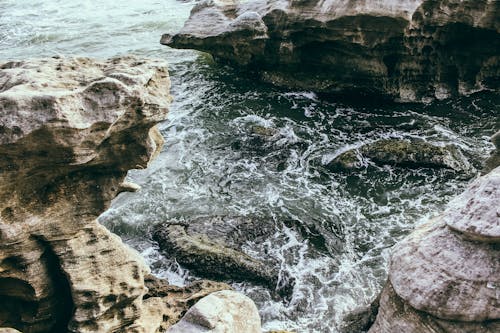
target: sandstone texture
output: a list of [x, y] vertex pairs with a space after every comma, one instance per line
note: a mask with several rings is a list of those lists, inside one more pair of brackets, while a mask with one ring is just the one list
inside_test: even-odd
[[213, 293], [197, 302], [185, 315], [178, 323], [170, 328], [166, 333], [261, 333], [261, 327], [260, 318], [255, 304], [247, 297], [241, 294], [231, 291], [226, 290]]
[[381, 296], [379, 314], [369, 333], [412, 332], [442, 332], [447, 333], [470, 332], [492, 333], [500, 331], [500, 247], [500, 194], [499, 190], [500, 166], [486, 175], [475, 180], [464, 193], [452, 201], [441, 215], [421, 226], [396, 246], [392, 255], [389, 272], [389, 280]]
[[0, 326], [15, 328], [24, 332], [155, 332], [163, 319], [159, 297], [142, 300], [147, 291], [143, 277], [150, 272], [137, 253], [96, 221], [96, 217], [105, 210], [117, 193], [132, 187], [122, 183], [127, 171], [132, 168], [145, 168], [162, 146], [162, 139], [155, 125], [166, 117], [170, 100], [168, 72], [164, 62], [125, 57], [102, 61], [85, 58], [54, 58], [0, 63], [0, 212]]
[[223, 0], [204, 0], [194, 7], [188, 20], [180, 31], [173, 35], [165, 34], [160, 43], [177, 48], [189, 48], [211, 53], [216, 59], [257, 71], [263, 79], [278, 85], [327, 93], [360, 93], [386, 96], [401, 101], [426, 101], [491, 89], [498, 90], [500, 73], [499, 2], [495, 0], [414, 0], [392, 1], [368, 0], [357, 1], [347, 0], [257, 0], [251, 1]]
[[363, 145], [357, 149], [349, 150], [341, 154], [328, 163], [327, 167], [347, 170], [360, 168], [367, 164], [365, 160], [368, 159], [372, 162], [379, 165], [392, 165], [413, 168], [424, 167], [449, 169], [467, 175], [472, 175], [475, 170], [462, 153], [458, 147], [452, 145], [440, 146], [435, 145], [422, 140], [384, 139]]

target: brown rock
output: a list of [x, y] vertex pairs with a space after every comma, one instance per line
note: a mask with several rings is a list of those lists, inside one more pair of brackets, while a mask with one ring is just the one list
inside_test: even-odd
[[[0, 64], [0, 250], [0, 326], [9, 326], [27, 332], [50, 332], [70, 330], [76, 332], [153, 332], [159, 326], [162, 315], [142, 301], [145, 293], [144, 276], [150, 271], [138, 255], [96, 221], [96, 217], [104, 211], [118, 191], [129, 168], [143, 168], [162, 146], [154, 126], [166, 117], [170, 100], [168, 74], [164, 62], [124, 57], [101, 62], [86, 58], [53, 58], [4, 63]], [[143, 316], [157, 319], [147, 327], [140, 321]]]
[[177, 48], [191, 48], [210, 53], [217, 59], [257, 71], [263, 79], [278, 85], [321, 92], [354, 94], [359, 99], [359, 93], [381, 95], [403, 101], [424, 101], [447, 98], [456, 95], [465, 95], [482, 90], [499, 88], [500, 65], [497, 51], [500, 47], [498, 19], [500, 9], [496, 1], [485, 0], [469, 1], [447, 0], [359, 1], [333, 0], [314, 0], [306, 1], [284, 0], [224, 1], [207, 0], [197, 4], [184, 26], [178, 33], [165, 35], [160, 43]]

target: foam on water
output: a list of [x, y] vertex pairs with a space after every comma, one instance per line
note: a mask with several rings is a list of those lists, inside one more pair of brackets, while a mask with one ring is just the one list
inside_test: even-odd
[[420, 138], [439, 145], [457, 144], [477, 167], [492, 147], [488, 137], [500, 127], [498, 95], [484, 95], [423, 106], [381, 105], [353, 106], [334, 101], [324, 101], [311, 92], [282, 91], [260, 83], [229, 68], [217, 65], [209, 57], [190, 51], [171, 50], [158, 44], [161, 33], [173, 33], [180, 28], [194, 1], [131, 1], [124, 6], [115, 1], [62, 1], [52, 0], [33, 2], [7, 0], [0, 2], [0, 59], [50, 56], [58, 53], [105, 57], [128, 53], [166, 58], [169, 62], [174, 100], [169, 117], [160, 127], [166, 141], [163, 151], [148, 169], [129, 171], [128, 179], [142, 186], [140, 193], [123, 193], [115, 199], [111, 208], [100, 217], [100, 221], [141, 252], [155, 274], [168, 279], [173, 284], [183, 285], [196, 277], [159, 249], [151, 239], [150, 230], [155, 223], [211, 215], [250, 215], [274, 227], [275, 232], [262, 242], [248, 240], [242, 250], [256, 258], [272, 259], [281, 270], [281, 276], [295, 277], [295, 286], [291, 295], [282, 300], [263, 287], [233, 281], [233, 286], [251, 297], [259, 307], [265, 329], [285, 329], [303, 332], [337, 332], [345, 313], [372, 300], [385, 280], [387, 261], [391, 246], [403, 237], [417, 224], [439, 211], [448, 200], [465, 186], [466, 182], [449, 171], [424, 169], [412, 170], [369, 164], [366, 169], [353, 173], [339, 173], [325, 168], [328, 161], [348, 149], [383, 138]]

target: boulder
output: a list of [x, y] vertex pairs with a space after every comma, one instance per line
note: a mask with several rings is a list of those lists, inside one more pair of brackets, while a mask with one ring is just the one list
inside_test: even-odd
[[224, 283], [207, 280], [198, 280], [184, 287], [173, 286], [169, 284], [164, 280], [151, 275], [146, 275], [144, 281], [148, 291], [143, 297], [144, 301], [161, 299], [159, 308], [163, 308], [162, 313], [163, 319], [159, 331], [164, 331], [179, 321], [191, 307], [201, 299], [210, 294], [218, 291], [227, 290], [233, 290], [230, 286]]
[[381, 165], [392, 165], [413, 168], [425, 167], [436, 168], [443, 168], [470, 175], [473, 173], [474, 169], [457, 147], [452, 145], [440, 146], [435, 145], [422, 140], [384, 139], [369, 143], [364, 145], [357, 149], [352, 149], [342, 153], [329, 162], [326, 167], [345, 170], [355, 169], [367, 165], [365, 158], [370, 159], [373, 163]]
[[127, 171], [132, 168], [145, 168], [162, 146], [162, 139], [155, 125], [166, 117], [170, 100], [168, 71], [163, 61], [124, 57], [101, 61], [85, 58], [53, 58], [0, 62], [0, 204], [0, 326], [12, 327], [24, 332], [155, 332], [163, 319], [159, 306], [161, 298], [142, 301], [147, 290], [143, 278], [150, 270], [137, 253], [97, 222], [96, 218], [107, 208], [116, 194], [130, 186], [122, 186]]
[[332, 93], [381, 95], [401, 101], [426, 101], [491, 89], [498, 90], [500, 71], [498, 51], [500, 44], [498, 18], [500, 11], [497, 1], [423, 0], [381, 1], [313, 0], [307, 1], [285, 0], [223, 1], [203, 0], [195, 6], [183, 28], [178, 33], [164, 35], [160, 42], [171, 47], [194, 49], [210, 53], [218, 60], [256, 71], [263, 80], [287, 87]]
[[244, 253], [240, 248], [249, 240], [256, 241], [263, 240], [275, 231], [273, 225], [265, 223], [258, 219], [247, 217], [216, 216], [212, 217], [201, 217], [182, 223], [158, 224], [153, 232], [153, 237], [158, 243], [161, 250], [174, 257], [180, 264], [185, 266], [196, 274], [208, 278], [221, 280], [251, 281], [268, 287], [272, 290], [276, 290], [285, 294], [289, 292], [293, 286], [288, 276], [281, 276], [276, 263], [263, 261], [252, 257]]
[[197, 302], [184, 316], [178, 323], [170, 328], [166, 333], [250, 333], [262, 333], [260, 319], [257, 308], [251, 299], [237, 292], [225, 290], [213, 293]]
[[456, 333], [460, 332], [483, 333], [497, 332], [500, 328], [500, 309], [498, 296], [500, 292], [500, 250], [498, 246], [498, 236], [500, 197], [498, 186], [500, 166], [487, 175], [479, 178], [468, 187], [462, 195], [453, 200], [442, 214], [419, 227], [394, 248], [390, 262], [389, 280], [381, 297], [379, 314], [369, 333], [412, 332], [435, 332]]

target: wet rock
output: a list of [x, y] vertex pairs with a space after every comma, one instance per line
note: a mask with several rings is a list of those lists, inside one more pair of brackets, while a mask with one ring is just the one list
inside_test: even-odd
[[372, 325], [375, 321], [378, 312], [380, 297], [378, 297], [372, 302], [365, 306], [360, 307], [356, 309], [344, 317], [340, 329], [340, 333], [360, 333], [367, 332]]
[[196, 281], [184, 287], [173, 286], [167, 283], [167, 281], [157, 278], [152, 275], [147, 275], [144, 279], [148, 291], [144, 296], [145, 300], [152, 298], [160, 298], [163, 309], [163, 320], [159, 331], [164, 331], [171, 326], [178, 322], [193, 305], [203, 298], [214, 292], [225, 290], [233, 290], [230, 286], [224, 283], [207, 280], [202, 280]]
[[161, 250], [176, 258], [179, 263], [187, 267], [198, 275], [212, 279], [226, 279], [240, 281], [249, 281], [264, 285], [269, 288], [287, 294], [293, 286], [289, 277], [280, 275], [275, 263], [262, 261], [245, 254], [240, 247], [249, 240], [255, 241], [264, 240], [275, 231], [272, 224], [267, 224], [261, 220], [245, 217], [217, 216], [215, 217], [203, 217], [179, 224], [172, 224], [158, 225], [153, 232], [153, 239], [158, 242]]
[[492, 152], [490, 157], [485, 161], [485, 165], [482, 171], [481, 172], [483, 175], [488, 173], [497, 167], [500, 166], [500, 131], [498, 131], [491, 139], [491, 140], [495, 146], [496, 149]]
[[394, 248], [390, 264], [389, 279], [381, 298], [379, 314], [369, 333], [388, 332], [471, 332], [492, 333], [500, 330], [500, 308], [497, 300], [500, 290], [500, 248], [496, 244], [500, 217], [498, 210], [500, 199], [497, 183], [500, 176], [500, 168], [496, 168], [489, 174], [478, 179], [459, 197], [450, 203], [444, 213], [418, 228]]
[[422, 140], [385, 139], [364, 145], [357, 149], [348, 150], [335, 158], [328, 164], [328, 168], [347, 170], [355, 169], [367, 164], [363, 159], [367, 158], [376, 164], [383, 165], [392, 165], [413, 168], [425, 167], [436, 168], [443, 168], [470, 175], [473, 173], [474, 169], [457, 147], [451, 145], [443, 146], [437, 146]]
[[55, 58], [0, 63], [0, 214], [0, 326], [12, 327], [25, 332], [155, 332], [162, 320], [157, 297], [143, 302], [145, 292], [144, 277], [150, 271], [139, 255], [97, 222], [96, 218], [105, 210], [118, 192], [128, 170], [132, 168], [145, 168], [161, 147], [162, 141], [154, 126], [166, 117], [170, 100], [168, 71], [162, 61], [125, 57], [102, 61], [85, 58]]
[[251, 299], [237, 292], [225, 290], [213, 293], [205, 297], [195, 304], [176, 325], [173, 326], [166, 332], [171, 333], [218, 333], [230, 332], [261, 333], [261, 323], [257, 308]]
[[500, 47], [499, 29], [496, 21], [500, 11], [496, 1], [483, 0], [475, 1], [441, 0], [361, 1], [327, 0], [295, 1], [291, 0], [219, 1], [207, 0], [196, 5], [184, 26], [177, 34], [164, 36], [160, 43], [177, 48], [190, 48], [210, 53], [217, 59], [257, 71], [264, 80], [283, 86], [329, 93], [383, 95], [403, 101], [426, 101], [432, 99], [441, 99], [460, 94], [467, 94], [486, 89], [499, 89], [500, 68], [497, 51]]

